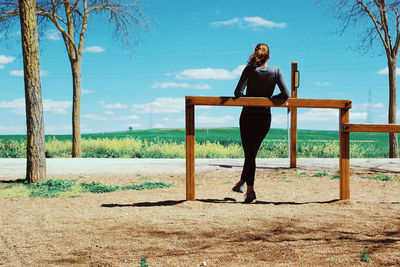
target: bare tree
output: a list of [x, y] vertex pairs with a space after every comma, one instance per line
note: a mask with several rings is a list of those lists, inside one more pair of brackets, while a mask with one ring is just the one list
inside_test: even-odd
[[[73, 84], [73, 103], [72, 122], [73, 134], [72, 157], [81, 157], [81, 151], [80, 111], [81, 101], [81, 81], [82, 77], [81, 70], [82, 56], [84, 48], [84, 43], [90, 16], [95, 15], [105, 17], [115, 30], [115, 35], [121, 38], [125, 45], [131, 46], [133, 40], [137, 40], [138, 32], [139, 28], [148, 28], [148, 23], [135, 0], [39, 0], [37, 3], [37, 15], [41, 17], [40, 23], [44, 27], [49, 22], [54, 25], [61, 34], [67, 51], [72, 72]], [[0, 25], [4, 29], [8, 28], [12, 17], [18, 15], [18, 9], [15, 4], [15, 0], [3, 0], [0, 4]]]
[[[377, 43], [382, 43], [387, 59], [389, 87], [389, 95], [388, 124], [396, 124], [396, 68], [398, 56], [400, 40], [400, 31], [399, 27], [400, 23], [400, 1], [390, 0], [327, 0], [331, 8], [334, 12], [336, 18], [344, 22], [340, 33], [344, 33], [349, 27], [363, 28], [360, 49], [364, 52], [373, 47]], [[389, 133], [389, 157], [394, 158], [398, 158], [398, 143], [397, 134]]]
[[37, 30], [37, 24], [35, 10], [35, 0], [20, 0], [19, 3], [22, 44], [24, 67], [25, 96], [26, 106], [27, 136], [27, 159], [26, 178], [30, 184], [46, 178], [46, 162], [45, 153], [44, 130], [44, 123], [41, 88], [39, 54]]

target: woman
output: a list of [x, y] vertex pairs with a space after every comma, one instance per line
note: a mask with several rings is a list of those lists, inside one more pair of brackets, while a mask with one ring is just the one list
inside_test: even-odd
[[[267, 62], [270, 58], [269, 52], [269, 48], [266, 44], [260, 43], [255, 48], [255, 50], [248, 60], [248, 64], [243, 71], [234, 93], [236, 98], [243, 96], [254, 97], [267, 97], [273, 100], [279, 100], [284, 101], [290, 96], [281, 71], [278, 67], [271, 67], [267, 66]], [[244, 151], [245, 157], [241, 178], [231, 190], [242, 193], [244, 192], [244, 185], [246, 182], [247, 188], [244, 203], [250, 203], [257, 198], [254, 189], [254, 180], [256, 165], [256, 155], [263, 140], [270, 128], [271, 120], [270, 107], [243, 107], [239, 122], [241, 139]], [[282, 93], [272, 97], [276, 83]], [[246, 94], [243, 93], [247, 85]]]

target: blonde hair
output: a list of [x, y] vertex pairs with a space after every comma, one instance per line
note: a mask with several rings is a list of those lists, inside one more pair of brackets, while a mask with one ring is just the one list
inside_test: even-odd
[[255, 66], [260, 66], [264, 64], [267, 60], [269, 57], [269, 48], [266, 44], [262, 43], [259, 43], [255, 48], [255, 50], [253, 54], [250, 57], [247, 64]]

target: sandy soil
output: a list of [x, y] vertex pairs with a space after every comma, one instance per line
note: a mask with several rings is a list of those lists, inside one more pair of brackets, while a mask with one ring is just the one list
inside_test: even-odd
[[[209, 266], [400, 266], [400, 181], [397, 173], [397, 180], [390, 182], [374, 181], [360, 178], [364, 173], [353, 173], [351, 180], [351, 201], [338, 201], [338, 180], [333, 180], [328, 177], [312, 177], [311, 172], [306, 176], [300, 175], [302, 171], [282, 169], [257, 170], [256, 185], [257, 201], [251, 205], [242, 204], [243, 195], [229, 191], [240, 173], [239, 169], [219, 169], [196, 172], [196, 202], [185, 202], [185, 191], [184, 174], [149, 174], [150, 181], [159, 181], [176, 184], [171, 188], [142, 191], [128, 191], [99, 194], [82, 193], [79, 198], [0, 198], [0, 266], [139, 266], [140, 258], [145, 258], [149, 266], [198, 266], [204, 262]], [[143, 175], [131, 174], [109, 174], [60, 176], [55, 178], [73, 178], [79, 181], [98, 181], [110, 184], [123, 185], [144, 182]], [[359, 260], [363, 249], [369, 250], [371, 261], [367, 263]]]

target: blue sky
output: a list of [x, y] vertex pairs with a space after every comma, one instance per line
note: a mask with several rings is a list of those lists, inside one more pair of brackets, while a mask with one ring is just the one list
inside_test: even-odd
[[[350, 122], [387, 123], [388, 94], [387, 75], [383, 74], [386, 66], [386, 58], [380, 44], [364, 56], [354, 49], [360, 39], [357, 30], [351, 30], [342, 36], [333, 33], [341, 23], [326, 15], [328, 10], [313, 5], [313, 1], [284, 0], [280, 1], [194, 1], [167, 1], [147, 0], [142, 2], [144, 14], [151, 18], [151, 31], [141, 31], [139, 43], [135, 45], [132, 57], [123, 44], [113, 37], [112, 28], [99, 18], [91, 17], [82, 64], [82, 86], [81, 127], [83, 133], [102, 132], [128, 130], [130, 125], [135, 129], [158, 128], [184, 128], [184, 95], [231, 96], [244, 66], [256, 43], [264, 42], [270, 46], [271, 53], [270, 66], [280, 66], [290, 87], [290, 62], [298, 61], [301, 79], [298, 94], [299, 98], [353, 99]], [[55, 29], [49, 28], [40, 44], [41, 72], [46, 134], [71, 134], [72, 81], [70, 67], [63, 43]], [[0, 134], [25, 134], [23, 67], [20, 43], [19, 24], [6, 36], [0, 34]], [[196, 127], [217, 127], [238, 126], [240, 107], [196, 107]], [[338, 110], [299, 109], [298, 128], [330, 130], [338, 129]], [[272, 128], [286, 128], [286, 109], [276, 107], [273, 111]]]

